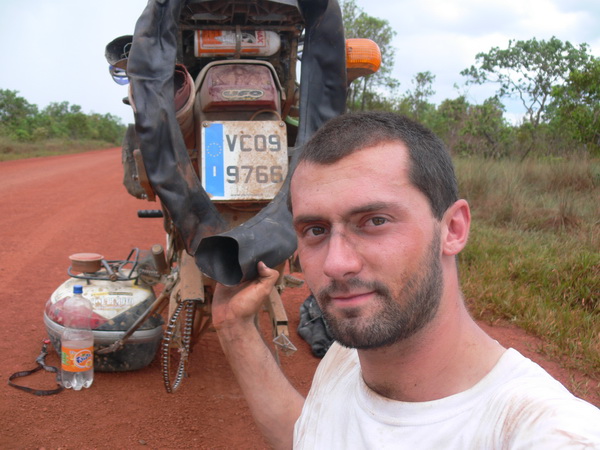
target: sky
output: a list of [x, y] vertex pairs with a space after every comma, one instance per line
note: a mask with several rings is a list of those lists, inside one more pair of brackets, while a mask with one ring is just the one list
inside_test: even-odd
[[[600, 0], [356, 0], [357, 5], [370, 16], [387, 20], [397, 34], [392, 44], [395, 50], [394, 78], [399, 80], [401, 94], [414, 88], [412, 81], [416, 73], [430, 71], [436, 77], [432, 88], [437, 92], [430, 100], [435, 103], [465, 95], [470, 103], [480, 103], [493, 94], [497, 86], [464, 86], [465, 79], [459, 72], [475, 63], [475, 55], [495, 47], [506, 48], [510, 39], [525, 40], [531, 39], [548, 40], [553, 36], [576, 45], [587, 42], [593, 55], [600, 57]], [[104, 54], [106, 44], [119, 36], [133, 33], [136, 22], [148, 0], [107, 0], [97, 1], [67, 0], [28, 0], [26, 8], [14, 0], [0, 0], [0, 54], [2, 58], [0, 74], [0, 89], [18, 91], [19, 95], [41, 109], [53, 102], [65, 102], [81, 106], [85, 113], [114, 114], [125, 124], [133, 121], [132, 109], [121, 101], [127, 94], [127, 87], [116, 84], [110, 76]], [[518, 121], [519, 107], [514, 101], [506, 104], [511, 120]]]

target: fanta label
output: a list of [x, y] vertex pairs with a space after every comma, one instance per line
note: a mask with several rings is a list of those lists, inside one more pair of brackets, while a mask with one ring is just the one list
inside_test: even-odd
[[64, 347], [62, 347], [61, 361], [62, 369], [69, 372], [82, 372], [93, 368], [93, 347], [73, 349]]

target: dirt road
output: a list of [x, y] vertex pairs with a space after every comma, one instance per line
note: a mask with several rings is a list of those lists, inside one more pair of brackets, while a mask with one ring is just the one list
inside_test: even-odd
[[[152, 209], [155, 205], [130, 197], [121, 184], [122, 173], [119, 148], [80, 154], [0, 163], [0, 279], [2, 306], [0, 317], [0, 448], [170, 448], [266, 448], [255, 427], [213, 333], [202, 339], [191, 356], [190, 376], [175, 394], [167, 394], [164, 389], [157, 358], [149, 367], [135, 372], [115, 373], [97, 373], [92, 388], [80, 392], [66, 391], [54, 396], [38, 397], [7, 386], [8, 377], [14, 372], [33, 368], [46, 332], [42, 320], [43, 308], [50, 294], [67, 278], [68, 256], [80, 252], [97, 252], [109, 259], [124, 259], [132, 248], [148, 249], [153, 243], [163, 243], [164, 237], [160, 219], [137, 219], [137, 209]], [[290, 318], [292, 341], [299, 349], [292, 357], [284, 357], [282, 364], [291, 381], [301, 392], [306, 393], [318, 361], [310, 353], [308, 345], [295, 334], [299, 307], [308, 293], [305, 287], [284, 292], [284, 302]], [[484, 324], [489, 333], [505, 345], [513, 346], [539, 362], [569, 386], [572, 379], [580, 383], [590, 381], [580, 375], [564, 371], [556, 364], [542, 359], [533, 352], [539, 342], [517, 329], [509, 327], [489, 327]], [[53, 375], [42, 372], [22, 380], [31, 387], [48, 389], [55, 386]], [[592, 390], [586, 398], [600, 405], [599, 396]], [[46, 362], [56, 366], [59, 360], [53, 352]]]

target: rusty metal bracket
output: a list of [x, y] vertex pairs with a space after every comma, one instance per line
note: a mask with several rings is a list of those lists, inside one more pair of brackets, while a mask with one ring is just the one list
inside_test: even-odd
[[156, 201], [156, 196], [153, 190], [146, 172], [142, 156], [140, 149], [134, 149], [133, 153], [137, 174], [139, 184], [141, 185], [146, 195], [148, 201]]

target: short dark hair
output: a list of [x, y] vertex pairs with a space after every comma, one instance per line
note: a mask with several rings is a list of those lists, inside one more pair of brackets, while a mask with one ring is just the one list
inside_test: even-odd
[[432, 131], [415, 121], [395, 113], [369, 111], [371, 112], [350, 113], [339, 116], [331, 120], [318, 130], [315, 134], [304, 146], [299, 156], [298, 163], [307, 162], [326, 165], [332, 164], [357, 151], [380, 144], [394, 142], [403, 142], [408, 149], [410, 163], [409, 168], [409, 181], [427, 196], [434, 216], [440, 221], [448, 207], [458, 200], [458, 188], [451, 156], [443, 143]]

